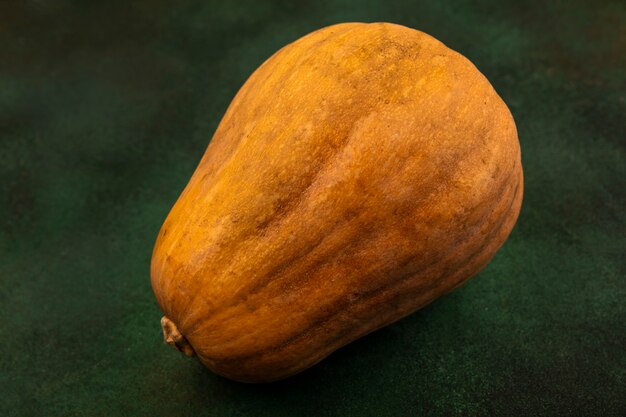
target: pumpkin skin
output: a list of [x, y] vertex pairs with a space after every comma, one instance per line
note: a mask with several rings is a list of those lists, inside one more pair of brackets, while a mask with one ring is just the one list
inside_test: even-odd
[[162, 321], [166, 341], [189, 355], [197, 354], [201, 362], [218, 374], [243, 382], [264, 382], [282, 379], [312, 366], [343, 345], [404, 317], [460, 285], [485, 267], [511, 232], [521, 207], [523, 180], [519, 146], [515, 125], [509, 110], [483, 75], [465, 58], [423, 32], [388, 23], [344, 23], [317, 30], [278, 51], [251, 75], [229, 106], [193, 176], [169, 214], [157, 238], [151, 265], [151, 281], [157, 299], [166, 317]]

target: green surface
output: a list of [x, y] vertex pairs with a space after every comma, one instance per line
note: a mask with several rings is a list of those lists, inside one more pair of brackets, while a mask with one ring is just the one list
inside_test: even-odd
[[[626, 384], [625, 181], [626, 7], [624, 2], [582, 1], [365, 1], [273, 1], [211, 2], [26, 0], [0, 3], [0, 416], [371, 416], [536, 415], [626, 416]], [[509, 105], [519, 128], [527, 190], [519, 223], [508, 242], [484, 272], [463, 287], [404, 320], [343, 348], [315, 367], [284, 382], [266, 385], [245, 385], [224, 380], [163, 344], [159, 325], [160, 313], [149, 284], [149, 264], [153, 242], [164, 218], [193, 171], [228, 104], [249, 74], [278, 48], [315, 29], [341, 21], [391, 21], [426, 31], [475, 62]]]

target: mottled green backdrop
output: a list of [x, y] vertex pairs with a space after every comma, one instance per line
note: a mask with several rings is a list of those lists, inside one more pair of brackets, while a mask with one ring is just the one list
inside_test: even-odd
[[[626, 7], [623, 1], [320, 1], [125, 1], [12, 0], [0, 2], [0, 416], [370, 416], [539, 415], [626, 416], [626, 291], [625, 272]], [[281, 383], [254, 386], [225, 381], [162, 343], [158, 309], [149, 284], [149, 260], [157, 231], [203, 153], [227, 105], [249, 74], [278, 48], [319, 27], [343, 21], [391, 21], [427, 32], [474, 61], [509, 105], [519, 128], [527, 190], [519, 223], [508, 242], [485, 271], [457, 291], [404, 320], [348, 346], [305, 373]]]

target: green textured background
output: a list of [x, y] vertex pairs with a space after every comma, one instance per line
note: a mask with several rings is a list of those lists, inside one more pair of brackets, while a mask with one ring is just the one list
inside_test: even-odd
[[[107, 1], [24, 0], [0, 2], [0, 416], [350, 416], [555, 415], [626, 416], [625, 150], [626, 122], [626, 3], [599, 1], [338, 1]], [[158, 228], [190, 176], [232, 97], [252, 71], [278, 48], [317, 28], [342, 21], [392, 21], [425, 31], [471, 59], [492, 83], [515, 115], [522, 147], [527, 192], [519, 222], [508, 242], [484, 272], [463, 287], [404, 320], [345, 347], [315, 367], [282, 383], [244, 386], [221, 378], [162, 344], [159, 312], [149, 283], [149, 260]]]

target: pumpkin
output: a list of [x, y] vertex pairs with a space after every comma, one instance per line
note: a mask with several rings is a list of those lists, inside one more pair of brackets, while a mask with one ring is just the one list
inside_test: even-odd
[[455, 288], [484, 268], [511, 232], [521, 207], [523, 184], [519, 145], [515, 125], [507, 106], [472, 63], [427, 34], [403, 26], [386, 23], [344, 23], [320, 29], [280, 49], [250, 76], [229, 106], [195, 172], [166, 219], [156, 240], [151, 265], [151, 284], [165, 316], [161, 321], [166, 341], [188, 355], [196, 355], [202, 363], [218, 374], [242, 382], [264, 382], [282, 379], [310, 367], [344, 345], [404, 317]]

